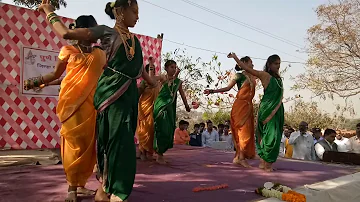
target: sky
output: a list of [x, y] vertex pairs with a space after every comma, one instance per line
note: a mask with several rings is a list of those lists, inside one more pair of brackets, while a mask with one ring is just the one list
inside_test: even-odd
[[[187, 54], [195, 58], [201, 57], [203, 61], [209, 62], [214, 53], [182, 46], [169, 41], [224, 53], [235, 52], [239, 56], [249, 55], [251, 57], [261, 58], [265, 59], [272, 54], [279, 54], [282, 61], [306, 62], [308, 55], [303, 52], [306, 45], [307, 29], [318, 22], [315, 10], [317, 6], [328, 2], [328, 0], [304, 0], [300, 1], [290, 0], [194, 0], [189, 1], [195, 3], [241, 22], [238, 24], [205, 11], [181, 0], [138, 0], [139, 10], [139, 22], [131, 31], [136, 33], [155, 37], [164, 32], [163, 53], [173, 51], [178, 48], [186, 48]], [[105, 6], [108, 1], [90, 0], [68, 0], [67, 8], [61, 8], [57, 14], [74, 19], [80, 15], [93, 15], [99, 24], [113, 26], [114, 22], [104, 12]], [[291, 91], [290, 87], [295, 83], [289, 78], [305, 72], [304, 65], [293, 63], [284, 76], [285, 97], [291, 97], [299, 93], [307, 101], [313, 100], [318, 102], [321, 109], [329, 113], [335, 112], [335, 104], [344, 104], [343, 99], [327, 100], [314, 99], [308, 90], [297, 92]], [[223, 69], [231, 69], [235, 66], [233, 61], [226, 58], [226, 54], [218, 54]], [[360, 118], [360, 112], [359, 97], [350, 99], [358, 113], [352, 118]], [[255, 69], [262, 69], [266, 60], [253, 59]], [[294, 46], [263, 34], [265, 32], [291, 42]], [[252, 26], [256, 31], [240, 24], [242, 23]], [[285, 103], [286, 110], [294, 103]], [[289, 63], [283, 62], [281, 67], [285, 68]], [[5, 4], [13, 1], [3, 0]], [[202, 24], [197, 21], [210, 25], [211, 27]], [[179, 16], [174, 12], [184, 16]]]

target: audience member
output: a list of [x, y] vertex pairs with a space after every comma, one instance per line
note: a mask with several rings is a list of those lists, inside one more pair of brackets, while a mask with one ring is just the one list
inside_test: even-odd
[[293, 154], [293, 146], [289, 144], [289, 140], [290, 136], [295, 130], [293, 128], [289, 127], [288, 127], [286, 132], [285, 135], [286, 138], [285, 143], [285, 153], [284, 157], [287, 158], [292, 158]]
[[313, 133], [314, 143], [315, 144], [319, 141], [323, 139], [321, 129], [319, 128], [312, 128], [311, 132]]
[[203, 131], [202, 136], [202, 146], [205, 147], [211, 147], [211, 144], [216, 141], [219, 141], [219, 135], [217, 131], [215, 130], [214, 130], [212, 121], [210, 120], [209, 120], [205, 123], [207, 123], [207, 129]]
[[188, 143], [190, 139], [189, 134], [187, 130], [189, 123], [187, 121], [181, 120], [179, 123], [179, 127], [175, 129], [174, 136], [174, 144], [180, 145], [184, 145]]
[[233, 138], [231, 133], [229, 133], [229, 127], [228, 125], [224, 125], [223, 134], [221, 137], [221, 141], [225, 141], [227, 143], [226, 146], [226, 150], [232, 150], [234, 147]]
[[308, 160], [314, 160], [316, 159], [314, 147], [314, 140], [312, 136], [309, 132], [307, 132], [308, 128], [308, 124], [306, 122], [302, 121], [299, 125], [299, 131], [293, 132], [290, 137], [289, 140], [289, 144], [294, 146], [293, 147], [293, 153], [292, 157], [295, 159]]
[[349, 147], [351, 147], [349, 139], [345, 137], [343, 137], [343, 135], [339, 133], [337, 133], [336, 138], [334, 141], [336, 143], [338, 152], [349, 152], [351, 148]]
[[337, 152], [337, 146], [335, 142], [334, 141], [336, 137], [336, 131], [332, 129], [326, 129], [324, 133], [324, 139], [319, 141], [315, 144], [315, 148], [317, 159], [317, 160], [321, 160], [323, 159], [323, 155], [325, 152], [326, 151], [333, 151]]
[[190, 140], [189, 144], [192, 146], [200, 146], [198, 147], [202, 146], [202, 142], [201, 137], [202, 136], [200, 132], [200, 124], [195, 124], [194, 127], [194, 132], [190, 134]]
[[350, 138], [349, 140], [350, 144], [350, 151], [348, 152], [360, 154], [360, 124], [359, 122], [356, 126], [356, 134], [355, 136]]

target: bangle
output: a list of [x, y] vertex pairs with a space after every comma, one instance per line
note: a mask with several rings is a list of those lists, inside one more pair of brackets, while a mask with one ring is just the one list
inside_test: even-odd
[[49, 12], [51, 13], [47, 14], [46, 18], [49, 20], [50, 17], [58, 15], [54, 12]]
[[60, 22], [59, 18], [55, 17], [56, 18], [53, 18], [50, 22], [52, 25], [57, 22]]

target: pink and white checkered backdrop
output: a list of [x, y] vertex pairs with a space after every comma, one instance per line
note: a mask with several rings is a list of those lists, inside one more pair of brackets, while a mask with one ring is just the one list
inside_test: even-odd
[[[22, 46], [34, 47], [47, 50], [58, 50], [68, 42], [61, 38], [51, 29], [46, 20], [45, 15], [35, 11], [7, 4], [0, 3], [0, 107], [0, 148], [15, 149], [59, 148], [60, 144], [59, 132], [61, 125], [56, 115], [57, 98], [51, 98], [27, 97], [19, 95], [20, 81], [20, 51]], [[137, 35], [141, 43], [144, 57], [144, 63], [151, 56], [156, 58], [156, 69], [160, 70], [161, 58], [162, 40], [142, 35]], [[74, 20], [67, 18], [61, 18], [66, 25], [70, 24]]]

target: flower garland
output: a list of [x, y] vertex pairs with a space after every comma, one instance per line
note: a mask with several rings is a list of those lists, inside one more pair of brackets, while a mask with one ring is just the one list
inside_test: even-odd
[[193, 192], [209, 191], [212, 191], [222, 189], [228, 188], [228, 185], [226, 184], [223, 184], [214, 186], [202, 187], [197, 187], [193, 188]]
[[263, 187], [261, 187], [255, 190], [256, 193], [261, 195], [267, 198], [276, 198], [283, 201], [292, 202], [306, 202], [306, 198], [305, 195], [299, 193], [294, 191], [289, 187], [282, 185], [279, 183], [266, 182]]

